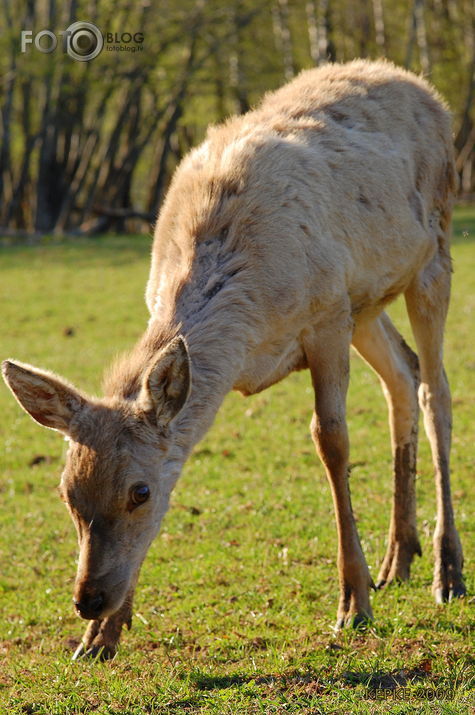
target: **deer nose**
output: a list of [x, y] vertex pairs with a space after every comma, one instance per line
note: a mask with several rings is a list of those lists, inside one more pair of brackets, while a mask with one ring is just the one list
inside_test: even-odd
[[98, 618], [103, 610], [105, 602], [105, 597], [103, 592], [98, 593], [85, 594], [80, 601], [74, 600], [74, 605], [81, 618], [94, 620]]

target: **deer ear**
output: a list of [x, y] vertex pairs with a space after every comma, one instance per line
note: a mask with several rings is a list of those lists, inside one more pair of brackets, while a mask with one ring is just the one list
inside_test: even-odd
[[191, 387], [191, 372], [189, 356], [184, 340], [179, 336], [162, 349], [145, 375], [139, 397], [139, 405], [149, 418], [160, 428], [166, 427], [178, 414], [187, 400]]
[[53, 374], [46, 371], [39, 370], [29, 365], [8, 360], [2, 363], [2, 371], [5, 381], [19, 403], [32, 418], [43, 426], [69, 434], [71, 421], [86, 403], [85, 398], [71, 386]]

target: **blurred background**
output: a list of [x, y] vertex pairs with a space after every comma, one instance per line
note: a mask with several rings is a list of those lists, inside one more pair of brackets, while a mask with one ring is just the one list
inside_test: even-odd
[[[149, 232], [176, 164], [185, 153], [203, 138], [207, 125], [252, 108], [266, 90], [274, 89], [303, 69], [331, 61], [347, 61], [357, 57], [386, 57], [431, 79], [453, 110], [457, 168], [461, 181], [461, 197], [471, 200], [475, 190], [474, 152], [475, 136], [475, 5], [474, 0], [174, 0], [145, 1], [117, 0], [5, 0], [0, 6], [0, 234], [14, 237], [32, 234], [88, 234], [104, 232]], [[36, 34], [46, 28], [56, 37], [78, 20], [96, 24], [106, 40], [102, 53], [88, 61], [77, 61], [65, 52], [61, 39], [53, 52], [43, 52], [53, 43], [48, 35], [37, 42]]]

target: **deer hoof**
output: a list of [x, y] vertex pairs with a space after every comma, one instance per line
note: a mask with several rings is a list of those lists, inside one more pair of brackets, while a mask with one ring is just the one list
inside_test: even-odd
[[372, 617], [365, 613], [357, 613], [344, 616], [338, 618], [334, 628], [335, 631], [338, 631], [345, 627], [351, 627], [356, 630], [364, 630], [371, 625], [372, 621]]
[[95, 660], [104, 661], [113, 659], [116, 653], [116, 649], [114, 647], [110, 647], [103, 645], [93, 645], [86, 651], [85, 656], [90, 659]]
[[463, 583], [459, 583], [449, 588], [448, 586], [440, 587], [434, 590], [434, 597], [437, 604], [441, 604], [452, 601], [455, 598], [463, 598], [466, 594], [466, 589]]
[[111, 646], [99, 645], [93, 645], [86, 649], [83, 643], [81, 643], [72, 656], [72, 660], [75, 661], [81, 659], [85, 659], [102, 661], [111, 660], [116, 654], [116, 648]]
[[74, 653], [71, 659], [73, 661], [74, 661], [78, 660], [83, 657], [86, 651], [85, 650], [83, 643], [81, 643], [77, 648]]
[[379, 590], [393, 583], [400, 583], [408, 580], [410, 576], [410, 567], [415, 554], [421, 556], [422, 552], [416, 532], [412, 537], [403, 542], [391, 541], [379, 572], [376, 588]]

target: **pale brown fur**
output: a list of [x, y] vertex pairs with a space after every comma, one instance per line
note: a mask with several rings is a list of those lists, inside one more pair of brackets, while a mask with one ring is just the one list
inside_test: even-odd
[[[372, 584], [353, 517], [347, 478], [349, 449], [345, 413], [351, 343], [380, 376], [390, 412], [395, 488], [387, 555], [382, 564], [378, 584], [408, 578], [411, 560], [420, 550], [415, 521], [415, 479], [419, 396], [435, 463], [439, 518], [434, 539], [435, 555], [434, 592], [438, 601], [463, 594], [462, 553], [454, 523], [449, 487], [450, 395], [442, 364], [442, 339], [450, 289], [449, 227], [455, 180], [449, 115], [437, 94], [423, 80], [386, 62], [359, 61], [302, 72], [293, 82], [266, 97], [256, 110], [210, 130], [204, 143], [188, 155], [177, 170], [157, 223], [146, 300], [151, 314], [148, 328], [136, 347], [109, 371], [102, 402], [88, 402], [59, 398], [61, 418], [50, 415], [50, 404], [42, 403], [38, 381], [54, 379], [31, 370], [31, 386], [9, 361], [4, 374], [20, 402], [39, 422], [71, 434], [72, 442], [62, 489], [78, 527], [81, 551], [75, 597], [86, 618], [98, 607], [97, 593], [106, 594], [100, 611], [85, 635], [83, 652], [114, 651], [122, 622], [128, 622], [139, 566], [168, 506], [169, 496], [188, 454], [210, 425], [226, 393], [234, 388], [247, 395], [256, 393], [296, 370], [309, 367], [316, 396], [311, 432], [331, 485], [337, 523], [340, 590], [338, 625], [372, 617], [368, 591]], [[405, 296], [421, 362], [406, 345], [383, 310], [385, 305], [403, 292]], [[131, 502], [145, 482], [151, 488], [150, 499], [138, 506]]]

